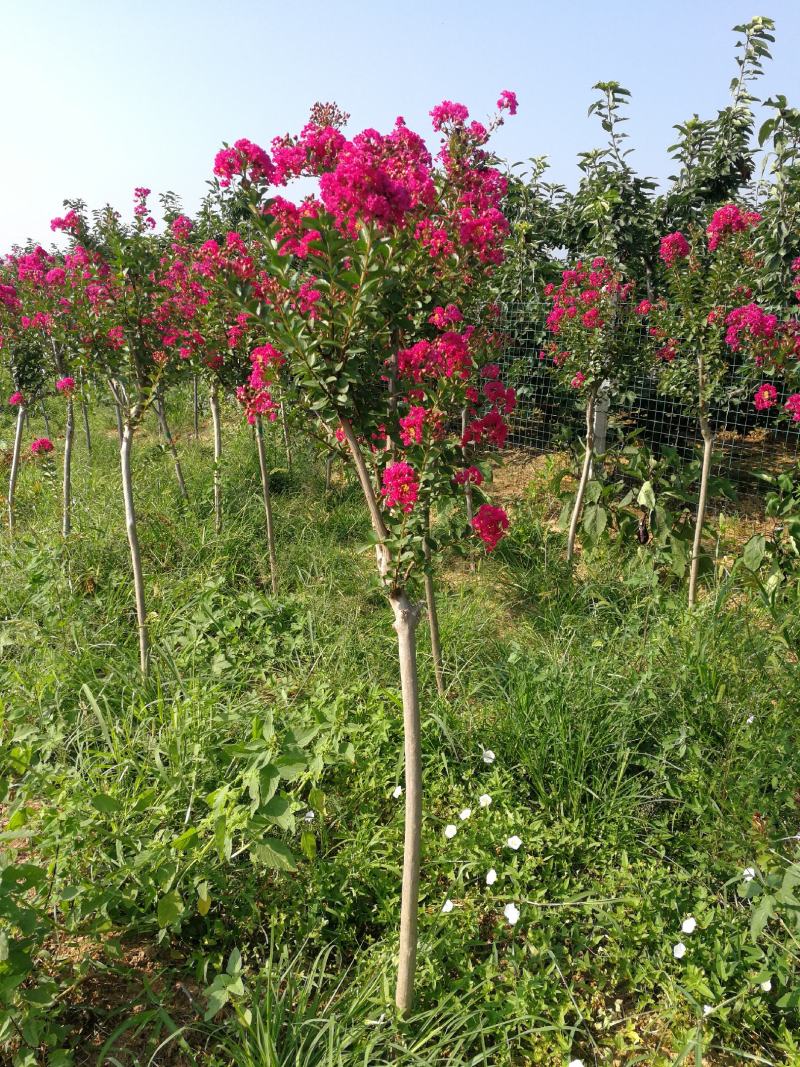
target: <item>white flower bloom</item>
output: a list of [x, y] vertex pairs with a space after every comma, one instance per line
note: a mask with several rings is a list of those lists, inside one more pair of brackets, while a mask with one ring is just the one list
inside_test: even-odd
[[753, 716], [752, 714], [747, 717], [746, 722], [749, 725], [753, 723], [754, 721], [754, 714]]
[[459, 813], [459, 818], [463, 821], [467, 820], [472, 814], [472, 809], [468, 807], [464, 809]]
[[503, 913], [508, 923], [512, 926], [516, 924], [520, 916], [520, 911], [513, 903], [509, 903], [504, 908]]
[[693, 933], [697, 925], [696, 919], [692, 916], [688, 916], [682, 921], [681, 930], [684, 934], [689, 934]]
[[756, 873], [754, 867], [746, 867], [742, 872], [742, 877], [745, 882], [750, 882], [754, 880]]
[[683, 942], [679, 942], [673, 946], [673, 956], [677, 959], [681, 959], [685, 956], [687, 949]]
[[303, 817], [303, 821], [307, 823], [313, 822], [315, 818], [315, 814], [312, 810], [308, 810]]
[[584, 1067], [583, 1061], [579, 1059], [574, 1059], [569, 1062], [568, 1067]]
[[457, 827], [453, 824], [448, 824], [444, 830], [444, 835], [448, 840], [453, 838], [457, 832]]
[[771, 979], [767, 979], [760, 984], [761, 989], [766, 992], [771, 991], [772, 987]]
[[479, 804], [481, 808], [486, 808], [490, 806], [492, 802], [492, 798], [488, 794], [484, 794], [479, 797]]
[[448, 898], [444, 903], [441, 910], [445, 914], [449, 913], [453, 910], [454, 906], [453, 901]]
[[520, 848], [522, 844], [522, 840], [517, 835], [513, 835], [507, 839], [507, 846], [516, 852]]
[[703, 1007], [703, 1015], [706, 1016], [710, 1015], [714, 1011], [713, 1006], [706, 1004]]
[[492, 868], [487, 872], [485, 881], [487, 885], [491, 886], [496, 882], [497, 876], [496, 869]]
[[482, 749], [482, 756], [483, 762], [489, 765], [493, 764], [495, 762], [496, 756], [494, 752], [490, 749]]
[[403, 792], [403, 788], [401, 785], [397, 785], [391, 794], [393, 799], [399, 799]]

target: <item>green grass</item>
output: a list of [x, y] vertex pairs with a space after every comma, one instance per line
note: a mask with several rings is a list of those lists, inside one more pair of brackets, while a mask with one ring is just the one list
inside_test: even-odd
[[[687, 614], [684, 590], [614, 548], [600, 548], [570, 576], [560, 540], [543, 526], [535, 490], [516, 509], [510, 539], [475, 570], [446, 559], [439, 599], [449, 700], [437, 700], [426, 633], [420, 630], [426, 806], [417, 1015], [401, 1024], [391, 1010], [402, 847], [402, 803], [390, 795], [401, 778], [402, 729], [390, 613], [374, 576], [366, 520], [355, 486], [340, 481], [325, 495], [322, 464], [297, 442], [290, 471], [277, 432], [269, 433], [281, 593], [271, 597], [255, 449], [249, 432], [231, 417], [224, 439], [225, 528], [213, 534], [210, 440], [193, 441], [185, 409], [172, 410], [191, 501], [181, 505], [170, 461], [151, 428], [134, 447], [135, 484], [154, 647], [153, 678], [141, 685], [113, 423], [102, 409], [95, 416], [93, 457], [76, 444], [75, 533], [65, 545], [59, 538], [57, 471], [27, 462], [19, 485], [18, 538], [0, 541], [0, 703], [3, 815], [0, 927], [8, 932], [8, 959], [0, 962], [0, 1039], [15, 1063], [259, 1065], [452, 1064], [680, 1063], [800, 1063], [798, 946], [798, 670], [755, 603], [734, 585], [709, 589], [699, 612]], [[522, 914], [512, 928], [501, 912], [513, 900]], [[682, 935], [680, 922], [691, 913], [698, 928]], [[505, 845], [512, 833], [524, 841], [516, 853]]]

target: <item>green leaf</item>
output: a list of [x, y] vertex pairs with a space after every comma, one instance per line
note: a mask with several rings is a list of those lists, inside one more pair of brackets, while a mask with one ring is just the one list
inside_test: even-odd
[[656, 506], [656, 498], [651, 481], [645, 481], [640, 489], [637, 498], [637, 504], [648, 509], [648, 511], [654, 510]]
[[115, 814], [121, 810], [121, 804], [113, 797], [107, 794], [99, 793], [92, 796], [91, 801], [92, 806], [98, 811], [104, 814]]
[[745, 566], [752, 572], [757, 571], [763, 561], [766, 550], [766, 537], [762, 534], [755, 534], [745, 545], [742, 554], [742, 560]]
[[164, 895], [159, 901], [157, 907], [157, 920], [161, 928], [165, 928], [178, 920], [183, 912], [184, 908], [183, 902], [177, 891], [173, 891]]
[[769, 894], [765, 894], [757, 906], [753, 911], [751, 918], [750, 929], [750, 935], [753, 940], [757, 940], [760, 936], [767, 922], [774, 913], [775, 898]]
[[274, 870], [296, 871], [296, 858], [293, 852], [281, 841], [271, 838], [267, 838], [251, 847], [251, 857], [254, 863]]

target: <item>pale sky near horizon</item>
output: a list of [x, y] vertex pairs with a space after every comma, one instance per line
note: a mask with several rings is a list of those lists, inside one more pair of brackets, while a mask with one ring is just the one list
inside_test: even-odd
[[427, 112], [444, 98], [462, 101], [479, 120], [491, 112], [502, 88], [517, 91], [520, 111], [492, 140], [496, 152], [512, 161], [546, 153], [551, 158], [551, 179], [575, 186], [577, 153], [604, 142], [598, 120], [586, 117], [595, 81], [616, 79], [633, 92], [627, 127], [638, 172], [662, 179], [672, 172], [666, 147], [674, 141], [673, 125], [696, 112], [708, 118], [727, 103], [729, 82], [735, 71], [733, 26], [761, 13], [777, 20], [773, 58], [755, 92], [763, 97], [780, 92], [800, 107], [800, 0], [574, 0], [570, 3], [511, 0], [500, 6], [469, 0], [372, 0], [309, 0], [292, 5], [276, 0], [140, 0], [136, 5], [118, 0], [0, 0], [0, 69], [5, 87], [2, 127], [6, 161], [0, 205], [0, 251], [29, 237], [46, 244], [53, 238], [48, 225], [66, 197], [82, 197], [93, 209], [109, 201], [128, 214], [136, 185], [177, 192], [190, 212], [197, 208], [220, 143], [245, 136], [266, 146], [274, 135], [299, 130], [315, 100], [334, 100], [351, 113], [349, 133], [369, 125], [387, 131], [399, 113], [435, 146]]

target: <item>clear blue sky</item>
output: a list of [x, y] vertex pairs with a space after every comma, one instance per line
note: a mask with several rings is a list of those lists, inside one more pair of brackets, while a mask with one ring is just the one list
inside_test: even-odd
[[28, 237], [49, 241], [49, 219], [60, 212], [63, 198], [80, 196], [94, 208], [108, 201], [128, 210], [134, 185], [178, 192], [192, 211], [203, 193], [220, 142], [245, 136], [264, 144], [275, 134], [300, 129], [314, 100], [335, 100], [352, 114], [350, 131], [369, 125], [386, 130], [398, 114], [427, 135], [429, 108], [444, 98], [463, 101], [479, 119], [492, 110], [500, 89], [516, 90], [521, 110], [497, 135], [495, 149], [511, 160], [547, 153], [554, 178], [574, 186], [576, 153], [603, 141], [598, 122], [585, 116], [595, 81], [616, 79], [633, 92], [628, 129], [638, 170], [661, 179], [671, 172], [665, 147], [672, 142], [672, 125], [696, 112], [709, 116], [725, 104], [734, 67], [732, 26], [760, 13], [777, 20], [777, 41], [758, 95], [782, 92], [800, 107], [800, 0], [508, 0], [500, 4], [462, 0], [281, 0], [0, 0], [0, 69], [4, 86], [2, 117], [4, 167], [0, 214], [0, 251]]

